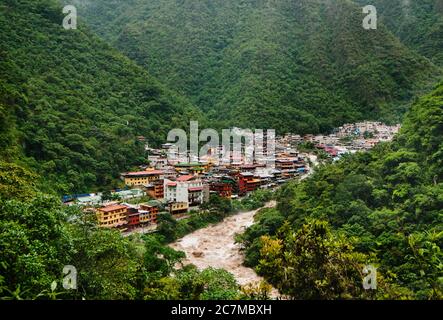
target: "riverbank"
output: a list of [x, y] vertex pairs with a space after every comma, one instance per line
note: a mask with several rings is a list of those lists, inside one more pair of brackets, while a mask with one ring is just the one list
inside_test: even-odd
[[[276, 206], [276, 201], [271, 201], [264, 206], [258, 209], [240, 213], [226, 218], [221, 222], [196, 231], [184, 237], [169, 245], [173, 249], [185, 252], [187, 258], [182, 262], [185, 264], [193, 264], [200, 270], [210, 267], [224, 269], [233, 274], [239, 284], [243, 286], [251, 283], [256, 284], [261, 282], [263, 278], [257, 275], [254, 270], [243, 265], [244, 257], [240, 244], [235, 243], [235, 235], [243, 232], [254, 223], [254, 216], [261, 208], [271, 208]], [[278, 297], [278, 292], [274, 289], [271, 296]]]

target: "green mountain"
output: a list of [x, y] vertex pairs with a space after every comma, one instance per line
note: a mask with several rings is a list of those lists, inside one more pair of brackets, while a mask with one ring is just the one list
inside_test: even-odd
[[[380, 274], [397, 288], [373, 294], [397, 299], [408, 297], [419, 299], [443, 299], [443, 285], [441, 275], [443, 256], [442, 249], [443, 243], [443, 82], [434, 92], [420, 99], [406, 116], [401, 132], [393, 143], [380, 145], [372, 151], [347, 157], [335, 164], [322, 167], [310, 178], [303, 182], [290, 184], [279, 193], [278, 209], [260, 213], [258, 224], [248, 230], [242, 240], [247, 247], [247, 264], [254, 266], [278, 288], [296, 298], [315, 298], [320, 299], [345, 298], [348, 293], [355, 297], [366, 297], [360, 285], [362, 265], [371, 263], [377, 266]], [[285, 278], [284, 271], [291, 269], [291, 276]], [[279, 244], [272, 253], [269, 248], [272, 244]], [[339, 280], [333, 270], [338, 270]]]
[[123, 171], [134, 165], [145, 163], [145, 142], [139, 141], [138, 136], [144, 136], [149, 145], [163, 143], [170, 128], [185, 127], [190, 119], [198, 119], [202, 116], [189, 102], [168, 90], [143, 69], [89, 32], [87, 28], [80, 26], [79, 30], [65, 30], [62, 26], [63, 19], [62, 8], [58, 2], [46, 0], [8, 0], [0, 2], [0, 143], [2, 148], [0, 159], [8, 162], [15, 161], [41, 174], [49, 187], [65, 192], [84, 192], [95, 186], [108, 186]]
[[274, 128], [281, 132], [315, 132], [328, 130], [340, 123], [363, 119], [380, 119], [396, 122], [407, 108], [415, 90], [422, 88], [438, 70], [432, 63], [406, 47], [382, 24], [377, 30], [365, 30], [362, 26], [364, 15], [361, 7], [349, 1], [313, 0], [285, 0], [275, 1], [251, 0], [199, 1], [180, 0], [132, 0], [128, 1], [106, 0], [91, 1], [76, 0], [80, 17], [102, 37], [172, 88], [190, 98], [192, 102], [206, 112], [210, 119], [225, 127], [231, 125], [246, 127]]
[[[377, 9], [380, 18], [380, 22], [387, 26], [391, 32], [398, 36], [403, 43], [416, 50], [421, 54], [431, 59], [437, 64], [443, 65], [443, 0], [422, 0], [418, 1], [410, 0], [376, 0], [371, 2]], [[364, 0], [356, 0], [363, 5], [369, 4]]]

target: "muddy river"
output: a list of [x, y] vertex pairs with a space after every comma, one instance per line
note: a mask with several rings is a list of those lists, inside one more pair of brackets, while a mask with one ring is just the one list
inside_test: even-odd
[[[203, 229], [198, 230], [171, 244], [172, 248], [185, 252], [186, 256], [185, 264], [193, 264], [200, 270], [210, 267], [218, 268], [222, 268], [233, 274], [240, 285], [245, 285], [251, 283], [258, 283], [263, 279], [257, 275], [254, 270], [243, 266], [244, 256], [240, 249], [240, 245], [235, 243], [234, 237], [238, 233], [244, 232], [246, 228], [252, 225], [254, 221], [254, 215], [261, 209], [252, 211], [244, 212], [227, 218], [221, 222]], [[276, 202], [270, 202], [264, 207], [274, 207]], [[271, 295], [275, 296], [276, 292]]]

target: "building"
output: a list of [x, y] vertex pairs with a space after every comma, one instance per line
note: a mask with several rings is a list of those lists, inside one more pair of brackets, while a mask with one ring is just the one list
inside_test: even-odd
[[255, 191], [256, 189], [260, 188], [261, 183], [261, 179], [255, 177], [253, 173], [248, 172], [244, 172], [239, 174], [238, 179], [239, 195], [244, 195], [249, 192]]
[[145, 171], [134, 172], [130, 172], [122, 174], [124, 181], [127, 186], [139, 186], [148, 185], [152, 182], [158, 180], [162, 178], [163, 172], [162, 170], [157, 170], [149, 169]]
[[174, 167], [177, 172], [186, 172], [190, 174], [197, 175], [207, 172], [208, 172], [209, 168], [209, 164], [201, 162], [184, 162], [174, 165]]
[[140, 213], [138, 209], [134, 208], [128, 208], [127, 213], [127, 226], [129, 230], [131, 230], [138, 227], [140, 224]]
[[292, 170], [295, 168], [295, 164], [298, 160], [299, 159], [289, 158], [282, 158], [280, 159], [276, 159], [275, 162], [275, 169], [280, 170]]
[[143, 224], [156, 224], [157, 222], [157, 218], [159, 211], [159, 207], [148, 204], [141, 204], [139, 209], [140, 215], [140, 223]]
[[202, 180], [195, 176], [189, 175], [185, 175], [179, 177], [174, 180], [164, 179], [164, 198], [170, 203], [180, 202], [181, 203], [186, 203], [189, 207], [196, 206], [201, 204], [205, 201], [204, 190], [204, 186]]
[[228, 198], [232, 198], [233, 193], [237, 193], [238, 189], [236, 179], [230, 176], [225, 175], [223, 176], [218, 176], [213, 178], [216, 180], [211, 181], [210, 185], [209, 186], [210, 192], [218, 194], [221, 197]]
[[173, 202], [171, 203], [170, 203], [168, 208], [170, 213], [171, 214], [175, 216], [179, 215], [183, 215], [187, 213], [189, 208], [189, 207], [188, 203], [184, 202]]
[[116, 204], [110, 204], [112, 205], [105, 206], [98, 209], [96, 213], [98, 221], [100, 227], [111, 228], [125, 228], [128, 222], [127, 219], [127, 215], [128, 207], [124, 205]]
[[152, 182], [148, 185], [145, 186], [147, 194], [154, 199], [163, 199], [164, 197], [164, 183], [163, 179], [159, 179]]
[[219, 195], [221, 197], [230, 199], [232, 196], [232, 189], [233, 191], [232, 184], [230, 183], [223, 182], [219, 181], [215, 181], [217, 182], [212, 182], [210, 185], [210, 191], [215, 193]]

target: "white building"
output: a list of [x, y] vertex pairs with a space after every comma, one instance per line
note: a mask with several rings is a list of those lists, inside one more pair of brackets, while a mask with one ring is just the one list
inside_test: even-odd
[[204, 186], [201, 179], [195, 176], [185, 175], [186, 176], [181, 176], [174, 180], [164, 179], [164, 195], [165, 199], [169, 202], [187, 203], [190, 207], [202, 204], [205, 200], [204, 191]]

